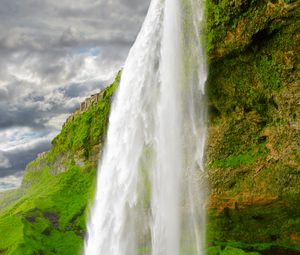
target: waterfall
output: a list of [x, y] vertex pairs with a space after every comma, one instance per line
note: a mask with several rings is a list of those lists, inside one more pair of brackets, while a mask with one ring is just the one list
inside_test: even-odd
[[99, 165], [95, 198], [87, 228], [88, 231], [84, 249], [84, 255], [204, 255], [205, 227], [205, 219], [206, 177], [203, 161], [206, 133], [206, 117], [205, 84], [207, 74], [205, 57], [201, 41], [201, 25], [203, 18], [202, 0], [152, 0], [146, 19], [125, 63], [120, 83], [112, 103], [107, 139]]

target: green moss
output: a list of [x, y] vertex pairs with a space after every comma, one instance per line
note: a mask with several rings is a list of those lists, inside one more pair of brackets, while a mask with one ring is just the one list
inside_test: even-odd
[[260, 255], [260, 253], [256, 252], [246, 252], [240, 249], [232, 247], [227, 247], [219, 254], [222, 255]]
[[[96, 157], [92, 153], [93, 146], [98, 145], [100, 140], [104, 140], [108, 123], [108, 118], [110, 109], [111, 97], [119, 82], [120, 73], [115, 82], [104, 91], [102, 100], [82, 114], [75, 117], [75, 119], [64, 126], [60, 134], [53, 140], [50, 152], [30, 163], [27, 168], [24, 178], [22, 187], [19, 191], [15, 191], [0, 198], [1, 203], [5, 203], [4, 207], [0, 209], [0, 233], [7, 233], [0, 237], [0, 250], [9, 255], [55, 254], [68, 255], [78, 254], [82, 248], [87, 218], [88, 206], [93, 196], [95, 184], [95, 163], [90, 157]], [[82, 166], [76, 166], [75, 157], [80, 157], [80, 151], [84, 151], [83, 157], [87, 163]], [[64, 171], [56, 169], [58, 167], [63, 167]]]
[[92, 146], [99, 144], [99, 141], [104, 141], [106, 133], [108, 122], [108, 117], [110, 110], [110, 103], [113, 92], [116, 88], [119, 82], [121, 73], [119, 73], [114, 83], [109, 87], [105, 89], [102, 100], [97, 104], [91, 107], [88, 111], [83, 113], [78, 116], [72, 121], [66, 124], [59, 135], [52, 142], [53, 146], [48, 157], [50, 162], [54, 162], [62, 154], [66, 154], [69, 152], [74, 153], [83, 150], [86, 160], [90, 155]]
[[[6, 235], [5, 239], [1, 238], [0, 249], [4, 249], [8, 248], [8, 254], [31, 254], [35, 252], [45, 252], [42, 254], [76, 254], [82, 244], [82, 238], [84, 234], [87, 209], [87, 203], [92, 198], [93, 190], [93, 184], [95, 177], [95, 170], [84, 174], [78, 167], [73, 167], [66, 172], [55, 176], [48, 173], [46, 167], [39, 176], [39, 183], [34, 184], [20, 200], [8, 208], [1, 214], [0, 231], [5, 231], [6, 225], [12, 235]], [[2, 221], [9, 225], [1, 224]], [[19, 244], [14, 246], [11, 244]]]
[[210, 167], [229, 168], [235, 168], [239, 167], [243, 165], [250, 165], [254, 163], [258, 158], [262, 159], [266, 159], [267, 154], [267, 150], [265, 147], [265, 143], [261, 144], [260, 144], [256, 150], [251, 150], [245, 153], [238, 155], [230, 155], [228, 158], [220, 160], [213, 161], [210, 166]]
[[20, 218], [16, 216], [8, 216], [0, 219], [0, 223], [1, 233], [4, 233], [1, 235], [0, 242], [0, 250], [5, 250], [11, 247], [18, 245], [18, 242], [14, 241], [16, 240], [22, 240], [23, 238], [23, 225]]
[[206, 252], [207, 254], [208, 255], [220, 255], [220, 254], [222, 250], [220, 246], [211, 246], [213, 247], [208, 247]]
[[212, 246], [207, 249], [207, 255], [259, 255], [262, 253], [251, 251], [246, 251], [239, 248], [238, 248], [227, 246], [223, 249], [222, 250], [221, 246]]
[[290, 17], [294, 17], [298, 5], [292, 2], [296, 1], [287, 1], [284, 5], [281, 0], [276, 2], [251, 0], [208, 0], [206, 4], [207, 30], [207, 52], [211, 59], [222, 57], [232, 54], [239, 54], [250, 44], [262, 35], [270, 33], [283, 27], [286, 23], [291, 21]]
[[299, 146], [300, 137], [296, 129], [298, 112], [296, 108], [297, 102], [294, 95], [298, 95], [299, 57], [299, 3], [294, 1], [231, 1], [207, 1], [207, 22], [208, 50], [210, 65], [208, 83], [208, 94], [211, 114], [208, 147], [207, 152], [212, 200], [209, 222], [208, 240], [214, 243], [223, 242], [223, 247], [230, 242], [239, 244], [236, 248], [249, 248], [261, 245], [261, 250], [274, 246], [295, 249], [299, 249], [299, 191], [300, 183], [296, 150]]
[[[251, 254], [251, 251], [262, 251], [276, 246], [299, 250], [299, 241], [291, 239], [300, 236], [300, 198], [299, 159], [299, 135], [294, 127], [298, 117], [297, 102], [293, 95], [297, 95], [297, 83], [299, 75], [299, 3], [293, 0], [275, 1], [243, 0], [207, 0], [207, 12], [206, 43], [209, 60], [208, 97], [212, 114], [207, 154], [209, 165], [211, 192], [214, 202], [209, 213], [208, 241], [218, 246], [208, 248], [208, 254]], [[0, 199], [0, 233], [6, 233], [0, 240], [0, 253], [11, 254], [77, 254], [82, 247], [88, 204], [93, 195], [95, 178], [95, 147], [104, 142], [107, 129], [111, 97], [120, 79], [120, 73], [115, 83], [105, 90], [102, 100], [64, 126], [61, 132], [53, 141], [51, 150], [47, 155], [29, 164], [25, 175], [22, 189], [7, 194]], [[141, 162], [140, 183], [143, 195], [140, 199], [140, 206], [149, 207], [151, 192], [148, 170], [150, 160]], [[187, 53], [186, 65], [193, 65], [194, 61]], [[140, 254], [149, 253], [148, 245], [143, 245]], [[84, 161], [84, 166], [77, 166], [78, 158]], [[185, 19], [185, 26], [189, 27], [192, 19]], [[193, 247], [186, 247], [189, 252], [193, 253]], [[144, 155], [151, 158], [147, 150]], [[191, 10], [184, 6], [186, 13]], [[144, 240], [149, 240], [147, 232]]]

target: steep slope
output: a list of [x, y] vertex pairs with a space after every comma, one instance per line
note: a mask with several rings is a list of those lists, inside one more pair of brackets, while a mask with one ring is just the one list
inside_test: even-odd
[[79, 254], [83, 242], [88, 204], [92, 197], [94, 188], [96, 166], [106, 133], [111, 99], [113, 92], [119, 83], [120, 73], [114, 83], [103, 91], [82, 103], [80, 109], [71, 115], [63, 127], [61, 133], [53, 140], [51, 151], [41, 155], [27, 166], [21, 189], [2, 194], [0, 198], [0, 254], [18, 254], [23, 255], [30, 254], [68, 254], [72, 255]]
[[[246, 254], [241, 248], [249, 252], [258, 251], [262, 254], [299, 254], [300, 246], [300, 220], [299, 103], [299, 55], [300, 35], [299, 2], [290, 0], [207, 0], [207, 49], [209, 60], [208, 96], [210, 108], [210, 118], [209, 137], [207, 149], [207, 164], [209, 169], [210, 191], [208, 240], [210, 255], [224, 254], [231, 255]], [[82, 246], [88, 202], [92, 196], [94, 187], [96, 163], [101, 150], [107, 126], [110, 102], [113, 91], [118, 83], [119, 75], [115, 83], [94, 99], [86, 101], [76, 113], [70, 117], [59, 136], [55, 138], [50, 152], [43, 155], [28, 165], [21, 189], [0, 195], [0, 254], [78, 254]]]
[[[211, 190], [209, 230], [209, 241], [218, 244], [229, 242], [236, 246], [261, 249], [271, 246], [278, 246], [296, 249], [300, 249], [300, 177], [299, 144], [300, 140], [299, 105], [300, 92], [299, 73], [300, 18], [298, 1], [224, 1], [208, 1], [208, 50], [210, 54], [210, 72], [208, 84], [211, 118], [207, 158]], [[281, 254], [274, 251], [269, 254]]]

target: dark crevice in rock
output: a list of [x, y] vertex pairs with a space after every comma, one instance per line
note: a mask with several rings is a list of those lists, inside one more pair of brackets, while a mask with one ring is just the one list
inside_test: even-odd
[[283, 249], [275, 247], [273, 247], [269, 249], [261, 252], [262, 255], [300, 255], [300, 251], [288, 250]]
[[37, 222], [36, 221], [35, 217], [31, 216], [25, 216], [25, 218], [28, 222], [33, 223]]
[[270, 28], [269, 26], [259, 31], [255, 34], [252, 37], [252, 43], [249, 44], [251, 45], [260, 46], [264, 44], [270, 40], [274, 36], [279, 32], [279, 29], [270, 30]]
[[44, 213], [43, 214], [44, 218], [45, 218], [51, 223], [54, 228], [58, 229], [59, 227], [59, 216], [55, 213], [50, 212], [46, 212]]
[[48, 228], [47, 228], [41, 233], [46, 236], [50, 236], [51, 232], [52, 231]]
[[252, 216], [253, 219], [257, 221], [261, 221], [265, 220], [265, 217], [261, 215], [256, 215]]

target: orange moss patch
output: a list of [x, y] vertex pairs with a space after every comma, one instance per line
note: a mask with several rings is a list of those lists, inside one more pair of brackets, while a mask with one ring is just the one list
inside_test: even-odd
[[283, 56], [284, 60], [284, 64], [285, 64], [284, 68], [287, 69], [293, 69], [294, 65], [295, 57], [295, 55], [293, 51], [288, 51], [286, 52], [285, 52]]
[[265, 135], [268, 139], [268, 144], [266, 146], [269, 151], [269, 154], [267, 159], [268, 161], [272, 159], [274, 159], [276, 162], [280, 157], [278, 152], [275, 148], [275, 145], [277, 141], [275, 134], [269, 129], [268, 128], [264, 130], [263, 135], [264, 137]]
[[215, 209], [220, 212], [222, 212], [225, 208], [234, 209], [240, 208], [245, 208], [251, 205], [268, 205], [278, 201], [278, 197], [276, 196], [264, 195], [254, 195], [245, 192], [238, 195], [234, 197], [230, 197], [215, 195], [211, 195], [210, 200], [208, 205], [209, 209]]
[[300, 244], [300, 236], [295, 233], [292, 233], [290, 236], [291, 241], [296, 244]]
[[213, 50], [212, 57], [214, 58], [218, 58], [224, 56], [226, 54], [226, 50], [223, 48], [216, 48]]
[[226, 37], [224, 38], [225, 44], [229, 44], [234, 42], [235, 40], [235, 35], [230, 31], [228, 31]]

